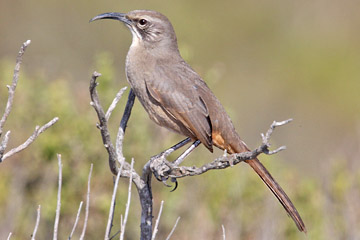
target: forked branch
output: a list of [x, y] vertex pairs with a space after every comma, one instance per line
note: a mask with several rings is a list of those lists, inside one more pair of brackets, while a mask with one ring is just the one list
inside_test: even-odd
[[31, 40], [27, 40], [27, 41], [23, 43], [18, 54], [16, 59], [16, 63], [14, 71], [13, 78], [11, 86], [7, 85], [8, 90], [9, 94], [7, 102], [4, 113], [0, 121], [0, 137], [1, 137], [3, 130], [4, 125], [11, 111], [13, 103], [13, 101], [19, 77], [20, 67], [22, 62], [22, 58], [24, 54], [26, 49], [31, 42]]
[[13, 77], [12, 84], [7, 86], [8, 90], [8, 99], [6, 104], [4, 113], [0, 121], [0, 163], [6, 159], [28, 147], [29, 145], [35, 141], [38, 136], [52, 126], [59, 120], [57, 116], [46, 124], [41, 127], [37, 126], [36, 125], [35, 130], [31, 136], [22, 144], [12, 149], [5, 153], [9, 139], [10, 135], [10, 131], [7, 131], [2, 139], [1, 138], [3, 131], [4, 126], [9, 115], [12, 109], [15, 92], [18, 83], [20, 68], [22, 62], [22, 58], [24, 54], [27, 47], [32, 41], [28, 40], [23, 43], [16, 59], [16, 63]]
[[[139, 175], [131, 166], [129, 162], [127, 162], [122, 152], [122, 144], [127, 123], [129, 119], [134, 102], [135, 96], [132, 90], [130, 91], [127, 102], [117, 135], [115, 147], [112, 143], [110, 133], [108, 129], [108, 120], [111, 114], [106, 114], [101, 105], [96, 88], [98, 84], [96, 80], [101, 74], [94, 72], [90, 82], [90, 88], [91, 104], [94, 108], [97, 114], [99, 121], [97, 125], [101, 134], [104, 146], [108, 152], [109, 160], [109, 165], [112, 173], [121, 177], [131, 177], [138, 191], [139, 196], [142, 209], [141, 218], [141, 239], [151, 239], [152, 233], [152, 196], [150, 183], [151, 179], [151, 173], [148, 164], [144, 166], [142, 175]], [[120, 92], [124, 90], [122, 88], [110, 106], [108, 113], [110, 113], [115, 107], [121, 95]], [[105, 238], [109, 238], [110, 230], [108, 230]], [[119, 174], [119, 164], [122, 169], [121, 174]], [[121, 233], [123, 237], [124, 226]]]

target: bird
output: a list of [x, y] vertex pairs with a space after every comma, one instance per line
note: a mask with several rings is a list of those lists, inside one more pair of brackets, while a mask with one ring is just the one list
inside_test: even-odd
[[[102, 19], [109, 19], [121, 21], [132, 33], [132, 42], [126, 57], [126, 76], [129, 83], [136, 96], [148, 114], [150, 119], [159, 125], [172, 131], [190, 138], [195, 141], [199, 141], [212, 153], [214, 146], [231, 154], [251, 151], [236, 131], [231, 119], [218, 99], [203, 80], [182, 57], [179, 51], [175, 31], [169, 19], [164, 15], [158, 12], [150, 10], [134, 10], [126, 13], [111, 12], [100, 14], [91, 19], [90, 22]], [[259, 160], [255, 158], [245, 161], [258, 175], [279, 201], [301, 232], [307, 231], [304, 223], [297, 210], [285, 192]]]

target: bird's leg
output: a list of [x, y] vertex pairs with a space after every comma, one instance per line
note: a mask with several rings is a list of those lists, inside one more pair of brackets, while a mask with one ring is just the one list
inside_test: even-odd
[[193, 144], [180, 155], [177, 159], [173, 161], [174, 165], [177, 166], [181, 163], [182, 163], [183, 160], [201, 143], [200, 140], [196, 140]]
[[159, 154], [152, 157], [152, 159], [164, 157], [166, 158], [168, 156], [173, 152], [182, 147], [191, 141], [191, 138], [187, 138], [174, 145], [168, 149], [164, 151]]
[[[196, 140], [193, 144], [182, 153], [177, 159], [173, 161], [174, 165], [177, 166], [195, 149], [201, 143], [200, 140]], [[171, 178], [171, 181], [175, 183], [175, 187], [171, 190], [171, 192], [175, 191], [178, 185], [176, 178]], [[166, 186], [167, 184], [163, 182]]]

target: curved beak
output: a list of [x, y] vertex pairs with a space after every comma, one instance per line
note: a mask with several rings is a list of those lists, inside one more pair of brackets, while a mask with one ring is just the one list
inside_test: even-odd
[[126, 16], [126, 14], [122, 13], [112, 12], [108, 12], [110, 13], [106, 13], [100, 14], [96, 16], [89, 20], [89, 22], [92, 22], [96, 20], [107, 19], [119, 20], [120, 21], [128, 25], [132, 24], [131, 23], [131, 19], [130, 21]]

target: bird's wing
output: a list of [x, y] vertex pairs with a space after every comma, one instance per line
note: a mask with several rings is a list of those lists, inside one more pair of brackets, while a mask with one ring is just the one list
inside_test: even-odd
[[184, 127], [198, 139], [212, 152], [212, 128], [208, 109], [204, 101], [201, 97], [198, 89], [199, 87], [192, 78], [196, 77], [200, 78], [195, 72], [187, 70], [180, 65], [176, 67], [169, 67], [165, 65], [159, 65], [151, 75], [152, 76], [145, 79], [146, 87], [149, 94], [163, 109], [168, 114], [179, 121]]

